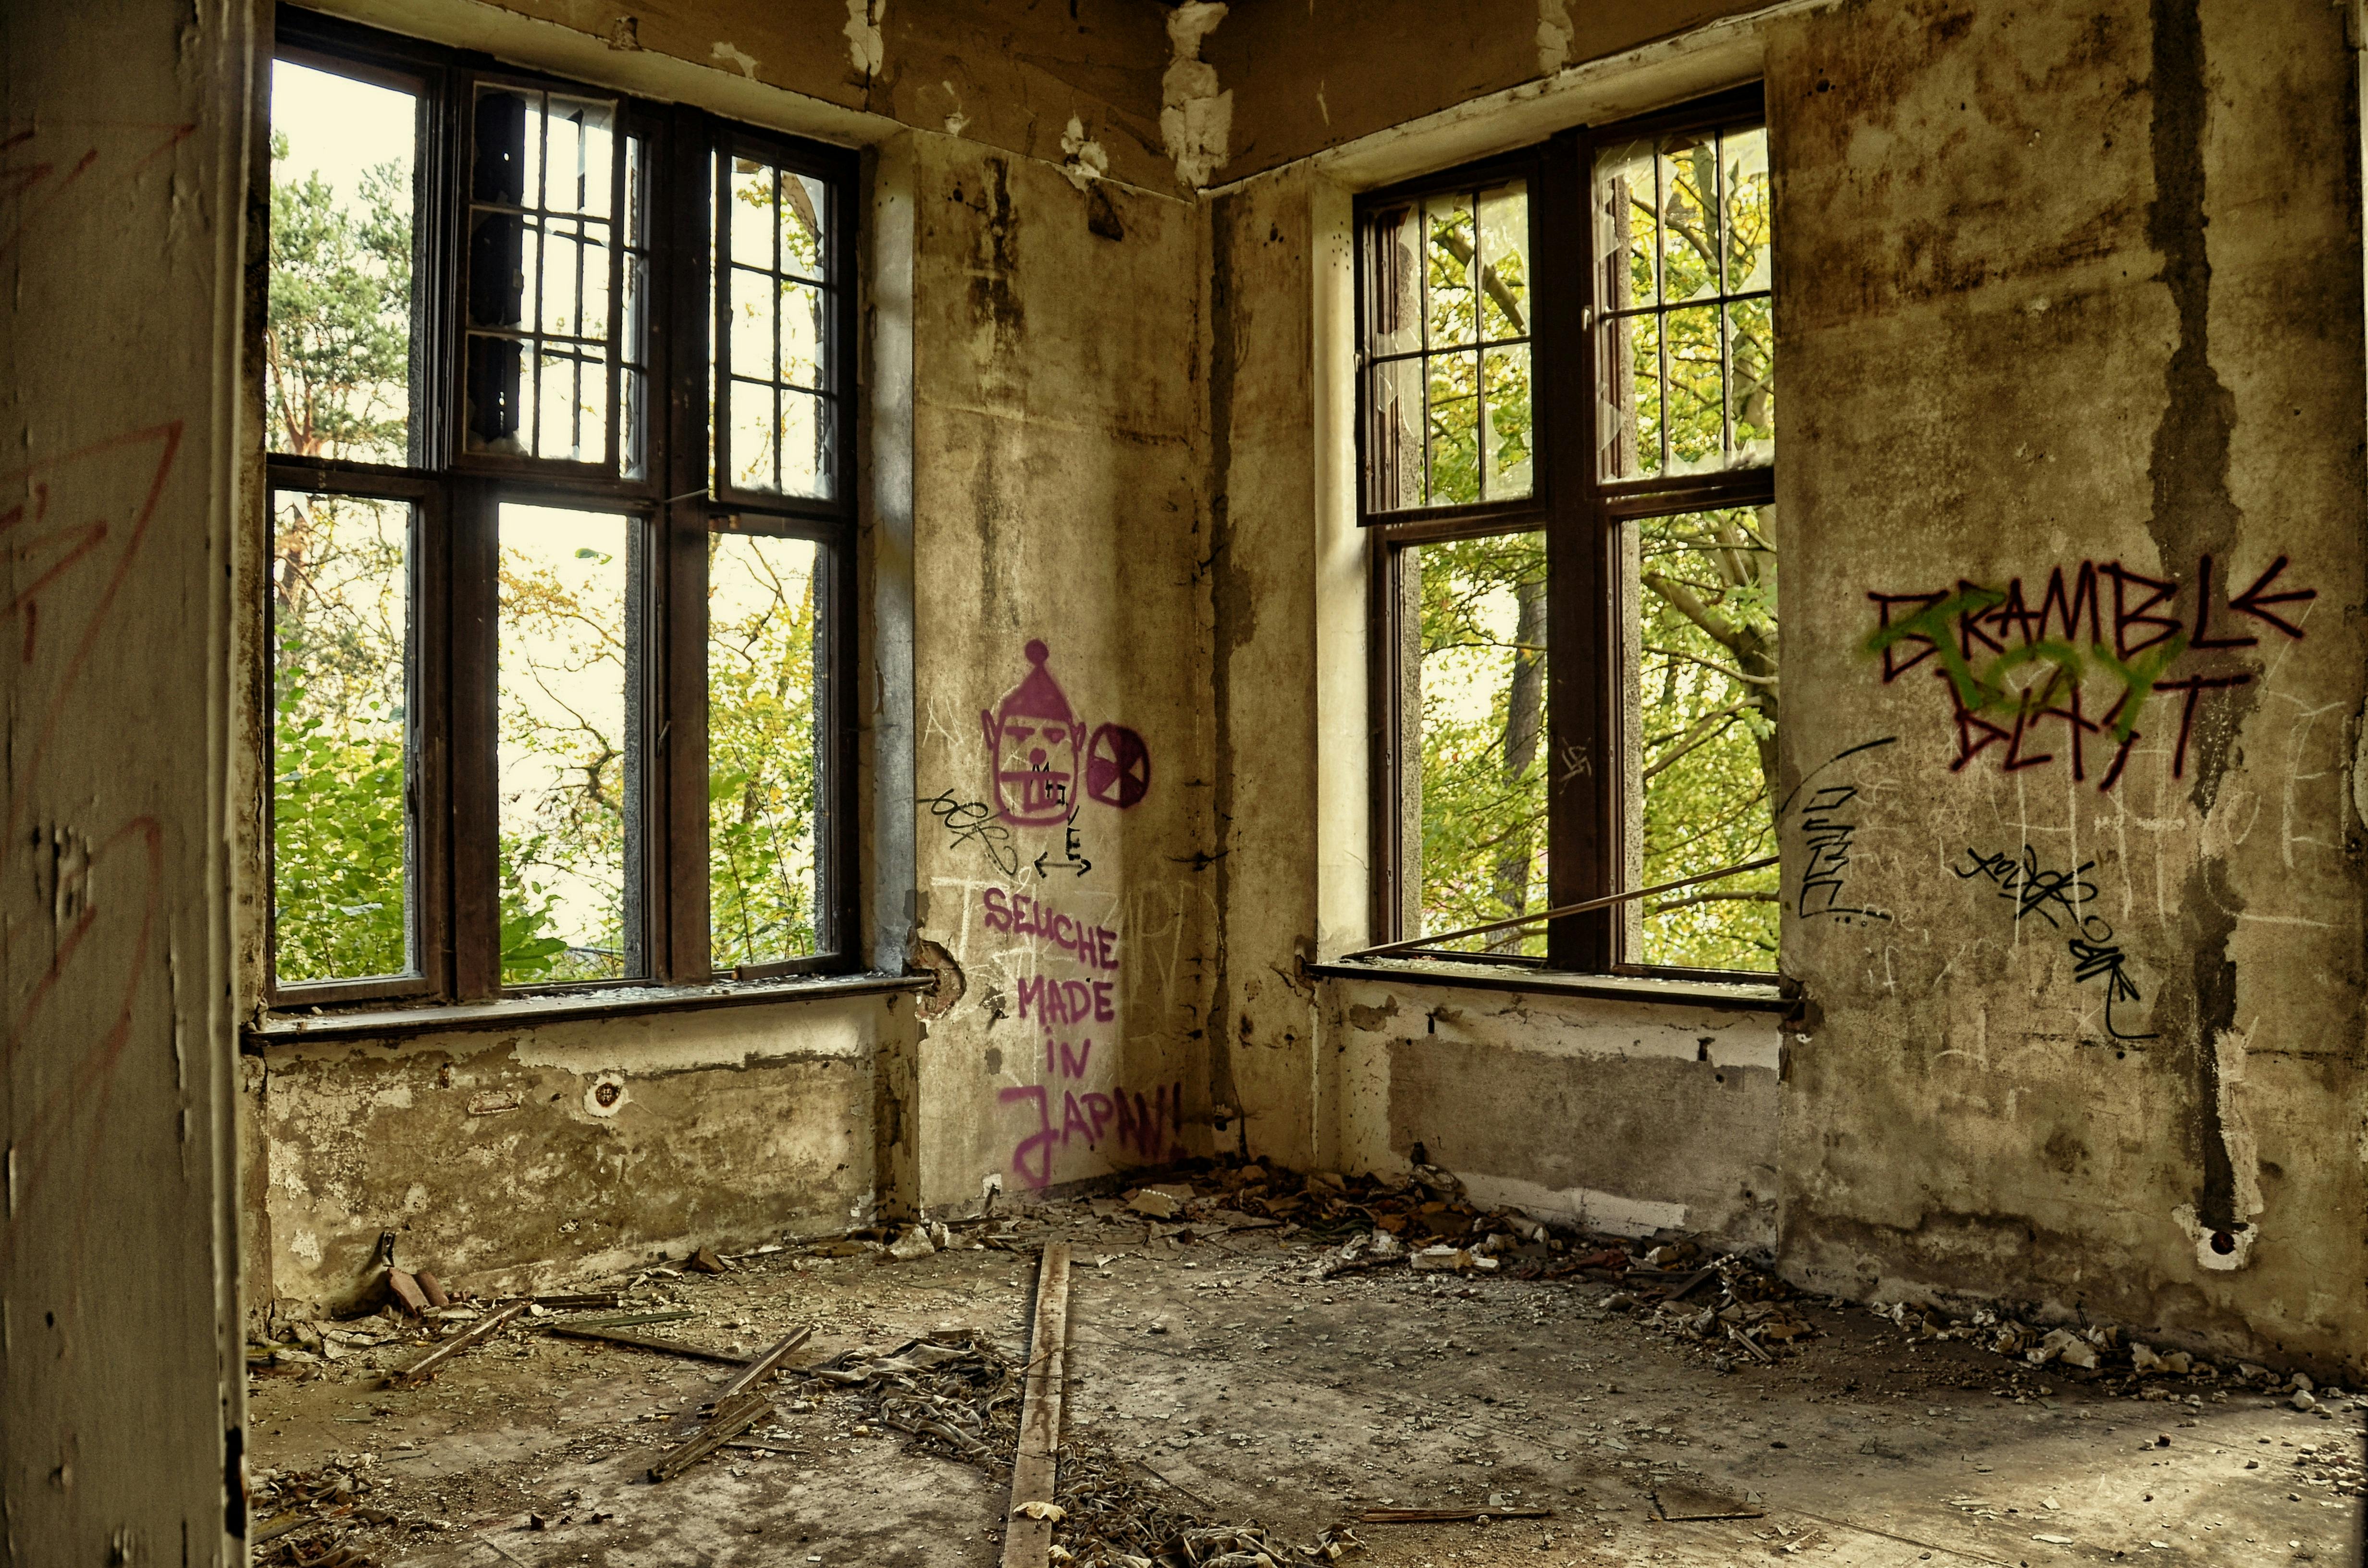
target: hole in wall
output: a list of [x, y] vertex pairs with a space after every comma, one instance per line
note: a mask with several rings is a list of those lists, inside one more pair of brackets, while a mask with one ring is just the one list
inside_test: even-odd
[[2209, 1244], [2214, 1253], [2225, 1256], [2234, 1253], [2236, 1246], [2236, 1239], [2229, 1231], [2214, 1231]]

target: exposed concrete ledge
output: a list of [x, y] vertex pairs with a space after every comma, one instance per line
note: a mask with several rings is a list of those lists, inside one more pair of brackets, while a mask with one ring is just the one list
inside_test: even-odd
[[1610, 975], [1586, 975], [1508, 964], [1452, 964], [1431, 960], [1375, 960], [1311, 963], [1307, 971], [1324, 978], [1379, 983], [1474, 988], [1750, 1012], [1790, 1013], [1797, 1004], [1777, 985]]
[[420, 1006], [318, 1014], [269, 1013], [242, 1028], [242, 1049], [250, 1053], [304, 1040], [400, 1038], [426, 1034], [528, 1028], [552, 1022], [763, 1005], [926, 991], [936, 983], [931, 975], [860, 974], [755, 983], [725, 983], [700, 986], [640, 987], [512, 998], [484, 1004]]

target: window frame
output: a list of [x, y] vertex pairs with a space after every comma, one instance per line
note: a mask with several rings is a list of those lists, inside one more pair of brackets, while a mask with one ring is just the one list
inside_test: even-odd
[[[1602, 349], [1604, 281], [1595, 266], [1594, 164], [1600, 149], [1646, 138], [1766, 124], [1764, 85], [1754, 83], [1611, 123], [1565, 131], [1540, 143], [1362, 194], [1353, 199], [1356, 520], [1367, 538], [1370, 865], [1369, 932], [1377, 945], [1404, 939], [1410, 901], [1420, 898], [1418, 866], [1409, 865], [1404, 768], [1419, 767], [1404, 713], [1404, 551], [1411, 546], [1534, 531], [1545, 534], [1547, 574], [1545, 718], [1547, 908], [1611, 897], [1625, 891], [1628, 822], [1625, 626], [1638, 611], [1623, 585], [1623, 529], [1639, 519], [1775, 502], [1775, 463], [1608, 482], [1599, 473], [1599, 421], [1612, 368]], [[1522, 501], [1377, 510], [1369, 436], [1373, 418], [1372, 215], [1414, 199], [1517, 176], [1529, 180], [1533, 464], [1531, 496]], [[1503, 967], [1509, 975], [1538, 971], [1767, 984], [1774, 972], [1645, 964], [1626, 950], [1625, 906], [1614, 905], [1547, 921], [1544, 956], [1413, 948], [1406, 958]]]
[[[368, 1005], [435, 1006], [861, 971], [855, 730], [849, 690], [856, 665], [859, 153], [395, 35], [282, 4], [266, 62], [284, 60], [419, 94], [413, 176], [414, 324], [408, 461], [394, 464], [263, 451], [266, 560], [281, 492], [404, 499], [413, 504], [409, 790], [413, 975], [283, 982], [278, 976], [273, 593], [266, 574], [261, 698], [264, 1004], [277, 1009]], [[627, 941], [642, 957], [620, 978], [505, 986], [499, 950], [498, 517], [506, 501], [610, 512], [629, 518], [627, 699], [635, 821], [627, 824]], [[614, 100], [616, 196], [611, 214], [608, 464], [466, 449], [469, 168], [478, 83]], [[707, 540], [715, 529], [788, 534], [816, 542], [814, 951], [714, 974], [708, 931]], [[823, 381], [838, 415], [831, 434], [832, 493], [827, 499], [720, 494], [711, 486], [708, 407], [714, 193], [729, 159], [742, 147], [821, 180], [830, 201], [825, 267], [833, 294]], [[630, 201], [644, 200], [641, 463], [631, 472], [624, 339]], [[646, 191], [627, 184], [628, 139], [639, 139]]]

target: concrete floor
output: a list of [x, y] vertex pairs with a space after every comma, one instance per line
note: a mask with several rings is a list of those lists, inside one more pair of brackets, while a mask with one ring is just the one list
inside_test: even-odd
[[[1369, 1506], [1546, 1506], [1551, 1520], [1450, 1526], [1356, 1525], [1372, 1565], [1725, 1564], [1793, 1559], [1836, 1565], [2361, 1562], [2363, 1403], [2306, 1414], [2262, 1395], [2167, 1381], [2172, 1400], [2125, 1398], [1958, 1343], [1913, 1344], [1866, 1311], [1807, 1308], [1817, 1333], [1779, 1365], [1717, 1370], [1709, 1349], [1601, 1305], [1611, 1285], [1385, 1273], [1316, 1278], [1322, 1248], [1265, 1231], [1153, 1249], [1139, 1221], [1104, 1220], [1074, 1202], [1028, 1210], [1014, 1242], [1064, 1234], [1075, 1245], [1069, 1435], [1148, 1466], [1214, 1522], [1260, 1521], [1297, 1543]], [[425, 1389], [385, 1391], [375, 1369], [412, 1360], [411, 1346], [359, 1351], [324, 1370], [259, 1372], [250, 1392], [255, 1469], [310, 1472], [337, 1462], [366, 1481], [354, 1515], [283, 1539], [349, 1542], [392, 1568], [524, 1565], [990, 1565], [1008, 1493], [978, 1472], [858, 1425], [848, 1396], [777, 1384], [783, 1456], [734, 1450], [658, 1487], [642, 1474], [728, 1369], [523, 1334], [464, 1353]], [[858, 1344], [891, 1344], [944, 1327], [976, 1327], [1017, 1357], [1025, 1342], [1035, 1261], [1028, 1253], [962, 1248], [908, 1263], [773, 1253], [723, 1277], [653, 1281], [640, 1294], [699, 1315], [644, 1331], [743, 1348], [815, 1324], [801, 1365]], [[1653, 1517], [1651, 1490], [1677, 1483], [1755, 1498], [1767, 1511], [1758, 1519], [1667, 1524]]]

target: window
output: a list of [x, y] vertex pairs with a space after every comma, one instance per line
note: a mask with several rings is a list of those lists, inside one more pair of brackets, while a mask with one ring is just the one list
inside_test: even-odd
[[1601, 901], [1600, 907], [1417, 948], [1420, 952], [1597, 972], [1712, 971], [1762, 978], [1775, 967], [1779, 876], [1775, 866], [1697, 881], [1773, 855], [1778, 671], [1770, 192], [1761, 97], [1755, 87], [1624, 124], [1566, 133], [1529, 151], [1367, 196], [1358, 200], [1360, 513], [1372, 542], [1376, 932], [1381, 941], [1407, 940]]
[[271, 271], [263, 348], [269, 504], [271, 982], [279, 1004], [478, 999], [534, 988], [681, 983], [853, 968], [850, 730], [843, 675], [850, 660], [853, 156], [285, 9], [272, 76]]

